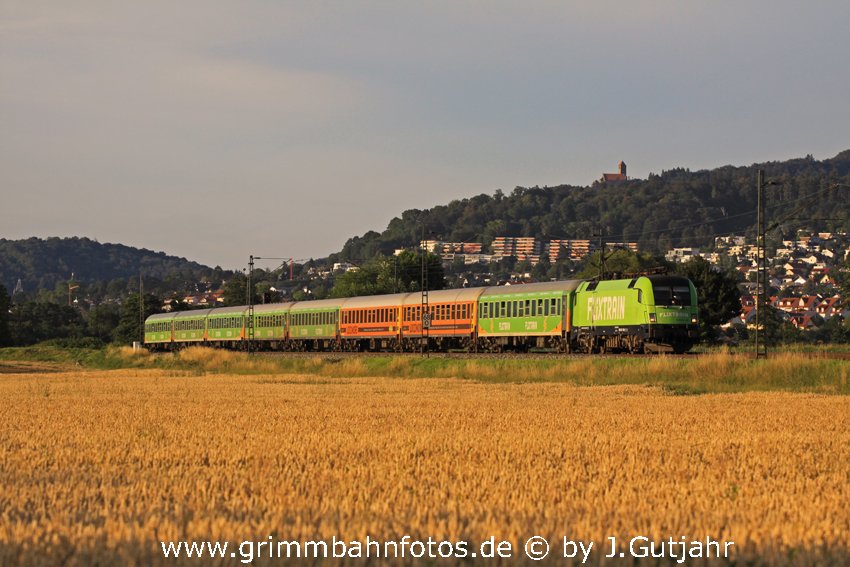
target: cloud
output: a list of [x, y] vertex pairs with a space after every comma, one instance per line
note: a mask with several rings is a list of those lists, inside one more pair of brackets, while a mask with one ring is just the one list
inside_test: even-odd
[[391, 3], [166, 2], [156, 0], [136, 3], [4, 3], [0, 20], [0, 113], [0, 170], [10, 195], [0, 217], [5, 236], [88, 233], [103, 239], [166, 249], [169, 240], [185, 255], [216, 264], [244, 257], [252, 237], [231, 230], [225, 242], [216, 242], [217, 226], [209, 219], [248, 218], [302, 257], [337, 250], [349, 236], [382, 227], [403, 210], [517, 185], [588, 183], [624, 158], [634, 176], [676, 166], [705, 167], [814, 153], [819, 157], [845, 149], [850, 75], [840, 73], [850, 46], [843, 30], [845, 2], [826, 2], [803, 8], [787, 0], [693, 4], [669, 0], [577, 2]]

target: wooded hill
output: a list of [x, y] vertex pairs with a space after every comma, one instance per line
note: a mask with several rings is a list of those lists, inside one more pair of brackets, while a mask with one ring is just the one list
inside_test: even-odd
[[727, 166], [694, 172], [679, 168], [650, 175], [648, 179], [579, 187], [571, 186], [516, 188], [508, 196], [499, 190], [493, 195], [482, 194], [425, 210], [408, 210], [392, 220], [384, 232], [371, 231], [348, 240], [341, 252], [331, 259], [362, 262], [380, 254], [390, 254], [397, 248], [414, 246], [421, 238], [423, 220], [427, 238], [453, 242], [481, 242], [486, 246], [497, 236], [533, 236], [543, 240], [589, 238], [603, 231], [609, 241], [638, 242], [642, 250], [659, 253], [673, 247], [711, 245], [714, 237], [734, 233], [754, 234], [756, 199], [756, 170], [764, 168], [767, 180], [778, 184], [767, 187], [768, 225], [783, 220], [775, 232], [789, 234], [796, 228], [807, 227], [823, 230], [850, 229], [850, 186], [831, 187], [836, 184], [850, 185], [850, 149], [830, 159], [819, 161], [810, 156], [781, 162], [769, 162], [745, 167]]
[[46, 239], [34, 238], [19, 240], [0, 239], [0, 281], [11, 294], [19, 278], [26, 292], [42, 289], [52, 290], [59, 284], [66, 284], [74, 273], [74, 281], [83, 284], [98, 282], [113, 282], [122, 289], [128, 280], [137, 280], [141, 270], [148, 285], [161, 282], [167, 289], [172, 282], [174, 289], [182, 289], [184, 282], [215, 281], [219, 282], [232, 274], [219, 269], [213, 269], [188, 260], [144, 249], [139, 249], [119, 244], [103, 244], [87, 238], [63, 238], [54, 237]]

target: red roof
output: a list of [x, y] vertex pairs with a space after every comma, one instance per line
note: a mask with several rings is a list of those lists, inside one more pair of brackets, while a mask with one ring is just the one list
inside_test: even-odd
[[603, 173], [603, 177], [602, 180], [607, 182], [608, 181], [623, 181], [627, 180], [627, 176], [619, 173]]

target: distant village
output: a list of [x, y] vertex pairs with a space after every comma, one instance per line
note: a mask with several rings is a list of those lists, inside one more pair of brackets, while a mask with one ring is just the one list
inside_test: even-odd
[[[802, 330], [816, 329], [831, 317], [849, 315], [836, 286], [835, 273], [850, 256], [850, 240], [847, 233], [836, 233], [799, 231], [793, 240], [783, 240], [775, 250], [770, 249], [768, 256], [769, 287], [779, 292], [768, 300], [796, 328]], [[613, 242], [588, 239], [554, 239], [545, 241], [532, 237], [498, 236], [486, 250], [482, 243], [427, 240], [420, 242], [420, 248], [439, 255], [447, 269], [458, 271], [461, 285], [516, 285], [533, 281], [532, 273], [517, 269], [506, 279], [494, 278], [493, 267], [509, 258], [515, 260], [517, 268], [537, 265], [545, 258], [552, 263], [563, 260], [579, 262], [604, 246], [606, 251], [621, 249], [638, 252], [638, 244], [634, 242]], [[672, 248], [665, 253], [665, 259], [674, 263], [683, 263], [699, 256], [719, 268], [736, 270], [740, 274], [741, 312], [725, 326], [754, 326], [757, 261], [757, 246], [743, 235], [717, 237], [711, 250], [688, 247]], [[339, 262], [323, 269], [318, 267], [307, 270], [311, 280], [328, 279], [345, 272], [359, 270], [353, 263]], [[186, 296], [181, 300], [187, 307], [214, 307], [222, 302], [222, 290]], [[477, 267], [475, 271], [463, 272], [463, 267]], [[169, 311], [173, 305], [165, 304], [164, 308]], [[405, 249], [398, 249], [395, 253], [400, 254]]]

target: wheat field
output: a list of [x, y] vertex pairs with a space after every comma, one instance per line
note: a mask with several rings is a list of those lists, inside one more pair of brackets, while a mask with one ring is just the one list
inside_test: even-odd
[[[581, 564], [562, 555], [562, 538], [596, 543], [585, 564], [676, 565], [675, 559], [606, 559], [608, 536], [625, 543], [632, 537], [734, 541], [731, 559], [688, 560], [686, 565], [844, 565], [850, 562], [850, 403], [846, 396], [790, 393], [757, 393], [674, 396], [652, 386], [578, 386], [565, 383], [491, 383], [447, 377], [416, 379], [269, 373], [236, 376], [141, 368], [132, 370], [51, 372], [21, 368], [0, 376], [0, 565], [242, 565], [246, 556], [178, 560], [164, 557], [160, 542], [183, 540], [255, 541], [413, 538], [471, 542], [470, 547], [490, 537], [511, 542], [513, 555], [502, 564], [523, 563], [523, 541], [536, 534], [552, 542], [552, 552], [540, 565]], [[278, 558], [263, 557], [252, 550], [253, 565], [297, 564]], [[497, 564], [498, 560], [465, 558], [465, 564]], [[352, 558], [351, 565], [389, 563]], [[462, 561], [440, 558], [438, 566]], [[409, 564], [433, 565], [427, 558]]]

